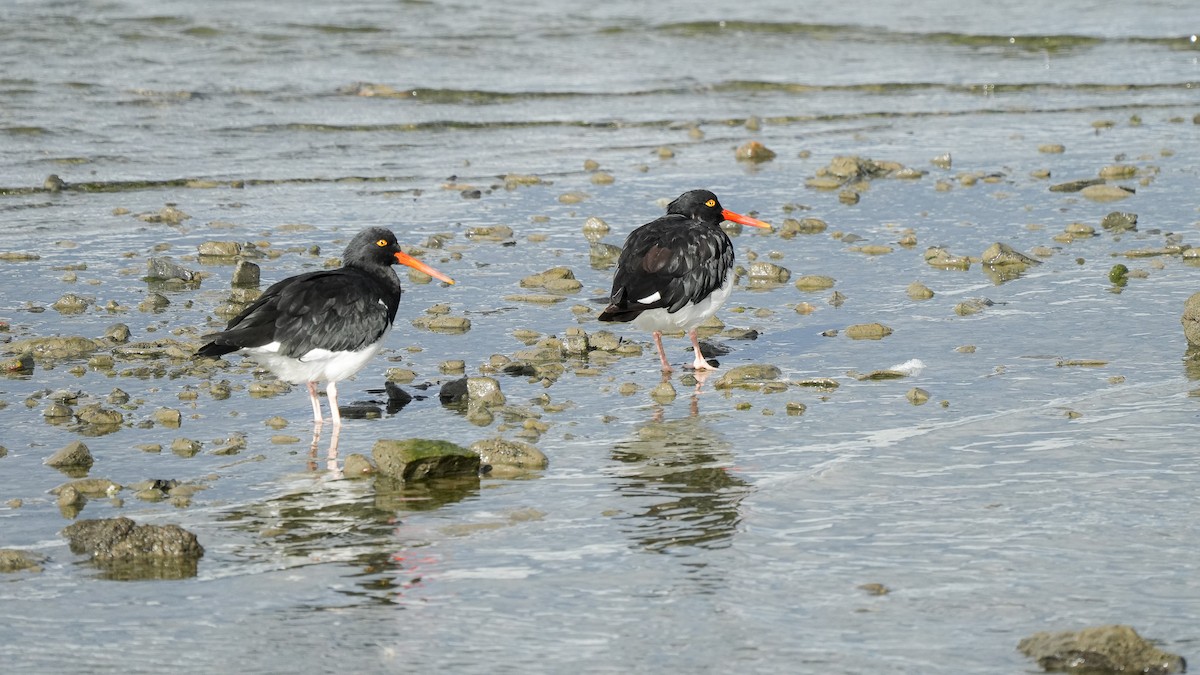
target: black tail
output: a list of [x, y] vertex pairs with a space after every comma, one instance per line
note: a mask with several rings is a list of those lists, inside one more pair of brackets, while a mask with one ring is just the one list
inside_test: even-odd
[[236, 351], [240, 349], [238, 346], [226, 344], [220, 344], [216, 342], [208, 342], [196, 351], [195, 356], [216, 358]]
[[637, 318], [644, 310], [640, 308], [626, 308], [611, 304], [605, 308], [597, 318], [601, 321], [612, 322], [629, 322]]

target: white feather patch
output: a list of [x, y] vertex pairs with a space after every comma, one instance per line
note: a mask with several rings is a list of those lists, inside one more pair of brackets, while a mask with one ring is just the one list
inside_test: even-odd
[[636, 301], [640, 304], [650, 304], [655, 302], [661, 299], [661, 296], [659, 292], [656, 292], [651, 295]]

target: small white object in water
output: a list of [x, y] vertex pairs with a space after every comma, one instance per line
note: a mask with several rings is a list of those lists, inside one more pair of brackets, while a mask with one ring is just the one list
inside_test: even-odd
[[889, 370], [900, 372], [908, 376], [913, 376], [918, 374], [925, 368], [925, 364], [920, 359], [911, 359], [903, 363], [891, 366]]

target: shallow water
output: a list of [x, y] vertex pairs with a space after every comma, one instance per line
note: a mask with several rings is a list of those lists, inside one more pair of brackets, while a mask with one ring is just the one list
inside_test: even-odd
[[[844, 304], [786, 283], [754, 289], [744, 278], [720, 316], [730, 326], [759, 330], [758, 340], [714, 339], [730, 349], [721, 366], [771, 362], [790, 380], [830, 376], [840, 387], [769, 394], [675, 383], [678, 399], [656, 404], [647, 394], [659, 380], [648, 336], [616, 327], [647, 350], [588, 375], [574, 362], [553, 386], [501, 376], [508, 403], [540, 413], [550, 468], [534, 477], [397, 489], [335, 478], [324, 457], [327, 433], [314, 456], [305, 394], [250, 398], [251, 369], [218, 371], [236, 390], [222, 401], [178, 362], [139, 378], [61, 363], [0, 383], [0, 503], [0, 545], [49, 555], [44, 571], [0, 578], [1, 659], [13, 672], [177, 670], [556, 671], [1033, 672], [1015, 644], [1032, 632], [1127, 622], [1168, 650], [1195, 658], [1200, 603], [1195, 506], [1198, 367], [1188, 362], [1179, 317], [1198, 270], [1180, 256], [1124, 257], [1177, 239], [1196, 246], [1200, 59], [1193, 7], [1182, 1], [1093, 8], [1091, 3], [845, 3], [797, 8], [794, 3], [540, 3], [276, 3], [14, 3], [0, 28], [0, 251], [38, 252], [39, 261], [0, 261], [0, 339], [59, 334], [95, 337], [122, 321], [138, 340], [195, 336], [217, 325], [233, 266], [197, 262], [195, 245], [208, 240], [267, 241], [283, 255], [262, 261], [264, 282], [318, 267], [363, 225], [391, 225], [406, 245], [454, 235], [426, 258], [459, 282], [450, 288], [407, 282], [399, 320], [383, 354], [342, 389], [344, 401], [377, 399], [384, 368], [401, 364], [437, 388], [440, 362], [463, 358], [471, 375], [493, 355], [524, 348], [512, 331], [611, 330], [570, 310], [608, 287], [611, 270], [592, 266], [581, 225], [591, 215], [608, 221], [612, 245], [686, 188], [711, 187], [729, 208], [775, 222], [811, 215], [828, 221], [828, 232], [792, 238], [748, 230], [735, 237], [737, 254], [836, 279]], [[128, 483], [155, 477], [206, 483], [186, 509], [159, 502], [90, 500], [79, 518], [126, 515], [140, 522], [177, 523], [197, 533], [207, 550], [194, 580], [114, 582], [67, 550], [51, 488], [67, 479], [40, 462], [81, 432], [44, 422], [42, 390], [73, 389], [103, 399], [116, 386], [133, 396], [122, 430], [83, 438], [98, 459], [90, 474]], [[520, 418], [478, 426], [428, 396], [381, 420], [349, 420], [339, 439], [342, 458], [383, 438], [517, 438]], [[929, 173], [916, 180], [874, 179], [853, 207], [803, 184], [837, 154], [895, 161]], [[974, 257], [993, 242], [1054, 251], [1019, 278], [998, 284], [980, 270], [935, 270], [922, 260], [929, 245]], [[169, 292], [167, 309], [143, 313], [145, 259], [156, 254], [211, 273], [198, 290]], [[1047, 189], [1119, 162], [1137, 166], [1136, 196], [1109, 204]], [[523, 276], [557, 265], [571, 267], [585, 291], [552, 307], [513, 301]], [[419, 331], [408, 322], [441, 301], [473, 324], [462, 336]], [[52, 172], [70, 184], [151, 181], [115, 191], [35, 191]], [[849, 376], [914, 360], [926, 367], [903, 380], [861, 381]], [[821, 333], [875, 320], [895, 330], [879, 342]], [[737, 163], [733, 147], [753, 138], [778, 153], [774, 162]], [[1138, 231], [1113, 235], [1099, 223], [1113, 209], [1138, 213]], [[67, 291], [96, 299], [82, 315], [62, 315], [48, 306]], [[512, 226], [513, 246], [467, 238], [469, 227]], [[136, 219], [168, 203], [192, 217], [177, 226]], [[1099, 236], [1062, 244], [1052, 239], [1073, 221], [1093, 225]], [[142, 424], [164, 405], [184, 412], [181, 429]], [[234, 457], [211, 454], [220, 439], [242, 433], [248, 446]], [[1107, 272], [1118, 261], [1147, 274], [1114, 288]], [[194, 458], [166, 449], [180, 435], [206, 443]], [[505, 174], [536, 174], [542, 183], [505, 189]], [[871, 257], [850, 249], [857, 244], [891, 244], [893, 253]], [[996, 304], [960, 317], [956, 304], [983, 297]], [[937, 293], [918, 303], [904, 292], [917, 279]], [[677, 337], [666, 341], [675, 364], [692, 359]], [[614, 177], [612, 185], [593, 184], [588, 158]], [[933, 396], [919, 407], [904, 397], [915, 386]], [[968, 187], [956, 177], [973, 172], [996, 177]], [[907, 227], [919, 240], [911, 249], [894, 244]], [[290, 422], [278, 433], [263, 422], [276, 414]], [[1044, 143], [1063, 143], [1065, 154], [1039, 153]], [[944, 152], [954, 159], [948, 170], [929, 163]], [[543, 412], [540, 395], [566, 410]]]

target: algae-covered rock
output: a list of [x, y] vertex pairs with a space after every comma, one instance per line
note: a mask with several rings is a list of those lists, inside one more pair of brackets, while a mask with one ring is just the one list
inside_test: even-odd
[[376, 466], [382, 474], [405, 481], [409, 481], [465, 474], [477, 474], [481, 463], [479, 455], [472, 451], [447, 441], [418, 439], [395, 440], [382, 438], [373, 445], [372, 455]]
[[1124, 625], [1107, 625], [1086, 628], [1077, 632], [1067, 631], [1054, 633], [1041, 632], [1021, 640], [1017, 648], [1027, 656], [1036, 660], [1039, 666], [1048, 672], [1063, 672], [1096, 675], [1127, 673], [1138, 673], [1144, 675], [1168, 675], [1187, 671], [1183, 657], [1162, 651], [1140, 636], [1132, 627]]
[[195, 576], [198, 559], [203, 556], [204, 550], [194, 534], [175, 525], [138, 525], [128, 517], [79, 521], [63, 529], [61, 534], [67, 538], [72, 551], [78, 554], [89, 554], [94, 562], [120, 578], [131, 579], [161, 578], [177, 579]]
[[499, 477], [518, 475], [528, 472], [545, 469], [549, 463], [546, 455], [532, 445], [526, 443], [497, 438], [479, 440], [471, 445], [470, 449], [479, 455], [482, 463], [492, 466], [492, 475]]

